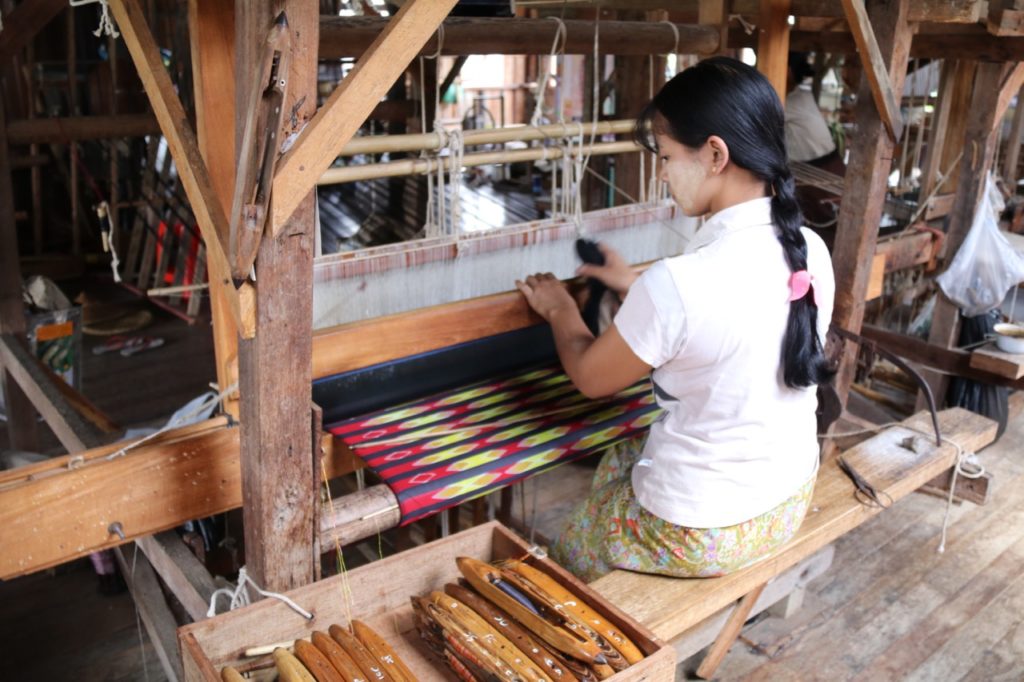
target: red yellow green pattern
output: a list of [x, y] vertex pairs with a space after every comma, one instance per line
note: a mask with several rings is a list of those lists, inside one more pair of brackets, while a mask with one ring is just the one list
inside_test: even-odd
[[560, 367], [547, 367], [467, 386], [335, 424], [328, 429], [343, 439], [396, 494], [405, 524], [511, 484], [526, 477], [601, 450], [641, 433], [661, 415], [646, 379], [609, 398], [591, 401], [578, 393]]

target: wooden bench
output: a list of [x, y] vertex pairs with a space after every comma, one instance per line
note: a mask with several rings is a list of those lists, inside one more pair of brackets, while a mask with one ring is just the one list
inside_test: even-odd
[[[835, 540], [883, 510], [860, 503], [854, 495], [855, 488], [833, 459], [821, 465], [809, 513], [796, 536], [773, 556], [751, 567], [723, 577], [704, 579], [677, 579], [618, 570], [590, 584], [593, 589], [652, 631], [658, 637], [676, 645], [698, 630], [708, 630], [708, 620], [726, 620], [697, 674], [710, 679], [770, 581], [812, 558]], [[931, 430], [929, 415], [921, 413], [856, 445], [843, 454], [844, 459], [879, 491], [883, 491], [896, 502], [954, 465], [958, 449], [948, 441], [938, 448], [934, 439], [907, 427], [927, 433]], [[939, 413], [942, 435], [969, 451], [979, 450], [995, 440], [996, 424], [991, 420], [956, 407]], [[732, 610], [728, 617], [721, 612]]]

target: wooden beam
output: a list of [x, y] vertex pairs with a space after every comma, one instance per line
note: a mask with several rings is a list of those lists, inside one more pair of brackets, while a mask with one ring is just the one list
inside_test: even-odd
[[[310, 582], [314, 577], [314, 477], [311, 447], [311, 355], [314, 198], [308, 188], [291, 197], [275, 186], [271, 206], [285, 199], [298, 209], [284, 213], [272, 212], [266, 234], [260, 243], [256, 264], [258, 274], [256, 338], [239, 343], [243, 513], [248, 572], [265, 589], [282, 591]], [[294, 38], [284, 110], [288, 112], [278, 140], [316, 125], [318, 6], [305, 0], [288, 0], [283, 6]], [[268, 3], [236, 3], [237, 73], [256, 73], [260, 51], [275, 18]], [[236, 102], [245, 102], [254, 83], [237, 80]], [[235, 129], [247, 112], [241, 106], [236, 110]], [[361, 123], [365, 115], [348, 112]], [[366, 104], [371, 110], [379, 96]]]
[[302, 132], [294, 145], [280, 161], [274, 178], [271, 233], [275, 237], [301, 201], [311, 192], [320, 176], [333, 162], [341, 148], [349, 141], [448, 14], [457, 0], [409, 0], [376, 37], [349, 74], [335, 90]]
[[767, 583], [762, 583], [743, 596], [727, 620], [723, 628], [696, 672], [697, 676], [703, 679], [712, 679], [715, 672], [734, 643], [739, 635], [745, 622], [764, 589]]
[[[915, 22], [923, 21], [949, 23], [976, 24], [982, 17], [982, 9], [985, 3], [980, 0], [960, 0], [953, 2], [946, 0], [912, 0], [908, 12], [908, 21]], [[793, 0], [792, 14], [801, 17], [843, 18], [845, 15], [841, 0]], [[729, 12], [750, 17], [757, 16], [759, 0], [732, 0]]]
[[1010, 103], [1019, 92], [1024, 81], [1024, 64], [1019, 63], [1015, 65], [1007, 65], [1011, 67], [1004, 77], [1000, 85], [999, 93], [993, 118], [995, 127], [999, 126], [1009, 107]]
[[[836, 294], [833, 321], [839, 327], [855, 332], [859, 330], [863, 319], [870, 264], [875, 252], [878, 228], [881, 219], [894, 143], [871, 99], [870, 87], [865, 77], [860, 86], [855, 113], [858, 128], [850, 147], [850, 160], [844, 183], [844, 194], [838, 221], [833, 256], [836, 284]], [[909, 0], [898, 0], [894, 2], [871, 2], [868, 11], [871, 23], [879, 29], [876, 37], [889, 72], [889, 80], [894, 91], [902, 91], [912, 30], [906, 19]], [[828, 351], [832, 359], [840, 362], [836, 384], [839, 395], [844, 403], [853, 375], [856, 353], [854, 348], [837, 339], [830, 339]]]
[[176, 682], [184, 679], [183, 671], [177, 638], [177, 623], [167, 604], [153, 569], [147, 559], [136, 550], [127, 556], [120, 548], [115, 548], [114, 553], [139, 615], [146, 629], [147, 633], [169, 682]]
[[[959, 182], [947, 233], [945, 251], [945, 267], [950, 262], [960, 248], [973, 223], [974, 216], [984, 198], [986, 175], [991, 166], [1000, 135], [996, 125], [998, 105], [1008, 76], [1016, 72], [1016, 67], [985, 62], [978, 67], [968, 112], [966, 136], [964, 140], [964, 151], [960, 164]], [[946, 348], [955, 347], [959, 330], [959, 308], [940, 293], [937, 300], [928, 338], [930, 344]], [[926, 377], [940, 405], [944, 399], [947, 379], [944, 374], [927, 373]], [[1021, 87], [1018, 83], [1014, 93]]]
[[[195, 98], [197, 139], [199, 150], [207, 166], [212, 188], [226, 217], [231, 209], [235, 178], [236, 159], [234, 130], [224, 131], [224, 122], [235, 120], [235, 9], [233, 0], [189, 0], [188, 7]], [[225, 388], [237, 381], [238, 335], [230, 311], [232, 285], [228, 283], [230, 272], [221, 270], [223, 263], [208, 261], [212, 326], [218, 385]], [[227, 397], [224, 407], [226, 412], [237, 418], [239, 414], [237, 393]]]
[[[206, 247], [208, 261], [213, 265], [210, 270], [211, 274], [228, 272], [226, 247], [229, 228], [225, 213], [214, 192], [213, 186], [195, 136], [162, 60], [159, 50], [147, 25], [137, 0], [111, 0], [110, 7], [137, 70], [171, 153], [194, 215], [199, 225]], [[231, 312], [239, 332], [245, 338], [252, 337], [255, 300], [251, 284], [245, 283], [235, 291], [225, 290]]]
[[[1024, 37], [995, 37], [981, 29], [957, 26], [952, 30], [946, 25], [933, 25], [932, 29], [942, 28], [942, 32], [929, 31], [929, 26], [921, 26], [910, 47], [910, 56], [931, 59], [962, 59], [998, 62], [1024, 60]], [[819, 31], [791, 30], [790, 35], [790, 46], [792, 50], [826, 52], [832, 54], [857, 54], [857, 47], [852, 35], [845, 31]], [[747, 35], [741, 27], [730, 27], [729, 32], [729, 48], [756, 47], [756, 37]]]
[[67, 7], [67, 3], [63, 0], [32, 0], [16, 5], [13, 11], [5, 12], [3, 19], [3, 29], [0, 33], [0, 63], [8, 63], [16, 53], [27, 46], [48, 23]]
[[770, 81], [784, 106], [787, 93], [788, 57], [790, 46], [790, 29], [788, 18], [791, 12], [791, 0], [761, 0], [759, 6], [757, 50], [757, 69]]
[[[241, 505], [238, 428], [222, 428], [201, 432], [185, 440], [169, 440], [145, 445], [115, 457], [116, 447], [105, 447], [9, 472], [0, 482], [0, 542], [5, 549], [0, 555], [0, 575], [3, 579], [40, 570], [139, 538], [176, 527], [185, 521], [227, 511]], [[121, 524], [126, 540], [110, 533], [107, 528], [115, 521]]]
[[[20, 268], [14, 198], [6, 130], [4, 103], [0, 101], [0, 333], [24, 337], [27, 328], [22, 297], [22, 281]], [[40, 448], [36, 426], [36, 415], [28, 398], [8, 371], [0, 369], [0, 378], [6, 403], [8, 437], [10, 448], [15, 450], [36, 451]]]
[[185, 544], [177, 533], [173, 530], [137, 539], [136, 543], [148, 559], [153, 568], [184, 608], [194, 622], [205, 618], [212, 594], [217, 589], [212, 577], [206, 568]]
[[854, 38], [876, 107], [888, 132], [894, 143], [902, 138], [903, 124], [897, 99], [890, 81], [888, 71], [862, 0], [842, 0], [844, 12]]
[[160, 133], [160, 127], [155, 117], [150, 114], [123, 114], [121, 115], [61, 117], [10, 120], [7, 125], [8, 141], [13, 145], [25, 145], [36, 143], [64, 144], [73, 141], [108, 139], [126, 137], [140, 137]]
[[68, 402], [54, 381], [62, 381], [46, 368], [29, 350], [22, 339], [12, 334], [0, 334], [0, 363], [13, 377], [66, 450], [70, 453], [80, 452], [100, 445], [102, 441], [92, 424], [84, 419]]
[[[548, 19], [452, 17], [444, 21], [444, 39], [442, 45], [442, 55], [451, 56], [479, 54], [548, 54], [557, 25]], [[675, 46], [675, 33], [667, 26], [654, 22], [601, 20], [600, 25], [601, 52], [621, 56], [632, 55], [669, 54]], [[320, 59], [337, 59], [347, 57], [360, 57], [388, 26], [388, 19], [374, 18], [323, 18], [321, 25]], [[719, 28], [675, 23], [679, 36], [679, 53], [709, 55], [719, 51]], [[586, 20], [564, 19], [567, 37], [564, 52], [568, 54], [591, 54], [593, 50], [594, 22]], [[437, 40], [430, 30], [424, 40], [409, 48], [409, 58], [437, 53]]]

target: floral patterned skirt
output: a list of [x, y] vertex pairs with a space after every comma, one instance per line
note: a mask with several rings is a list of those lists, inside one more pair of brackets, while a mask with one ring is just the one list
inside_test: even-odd
[[583, 580], [590, 582], [616, 569], [621, 569], [678, 577], [714, 577], [737, 571], [766, 557], [792, 537], [800, 527], [810, 503], [815, 481], [813, 476], [795, 494], [772, 510], [739, 524], [720, 528], [689, 528], [675, 525], [652, 514], [640, 506], [633, 492], [630, 473], [641, 452], [640, 443], [635, 442], [610, 449], [604, 456], [597, 470], [592, 490], [588, 497], [570, 516], [566, 527], [549, 551], [553, 559]]

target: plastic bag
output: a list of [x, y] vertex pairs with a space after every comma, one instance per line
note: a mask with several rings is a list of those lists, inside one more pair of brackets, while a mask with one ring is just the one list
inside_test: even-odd
[[999, 230], [999, 216], [1005, 204], [989, 172], [985, 185], [985, 195], [976, 213], [969, 233], [947, 269], [936, 280], [947, 297], [960, 307], [965, 316], [971, 317], [983, 314], [993, 309], [1001, 303], [1009, 289], [1024, 280], [1024, 255], [1016, 251]]

